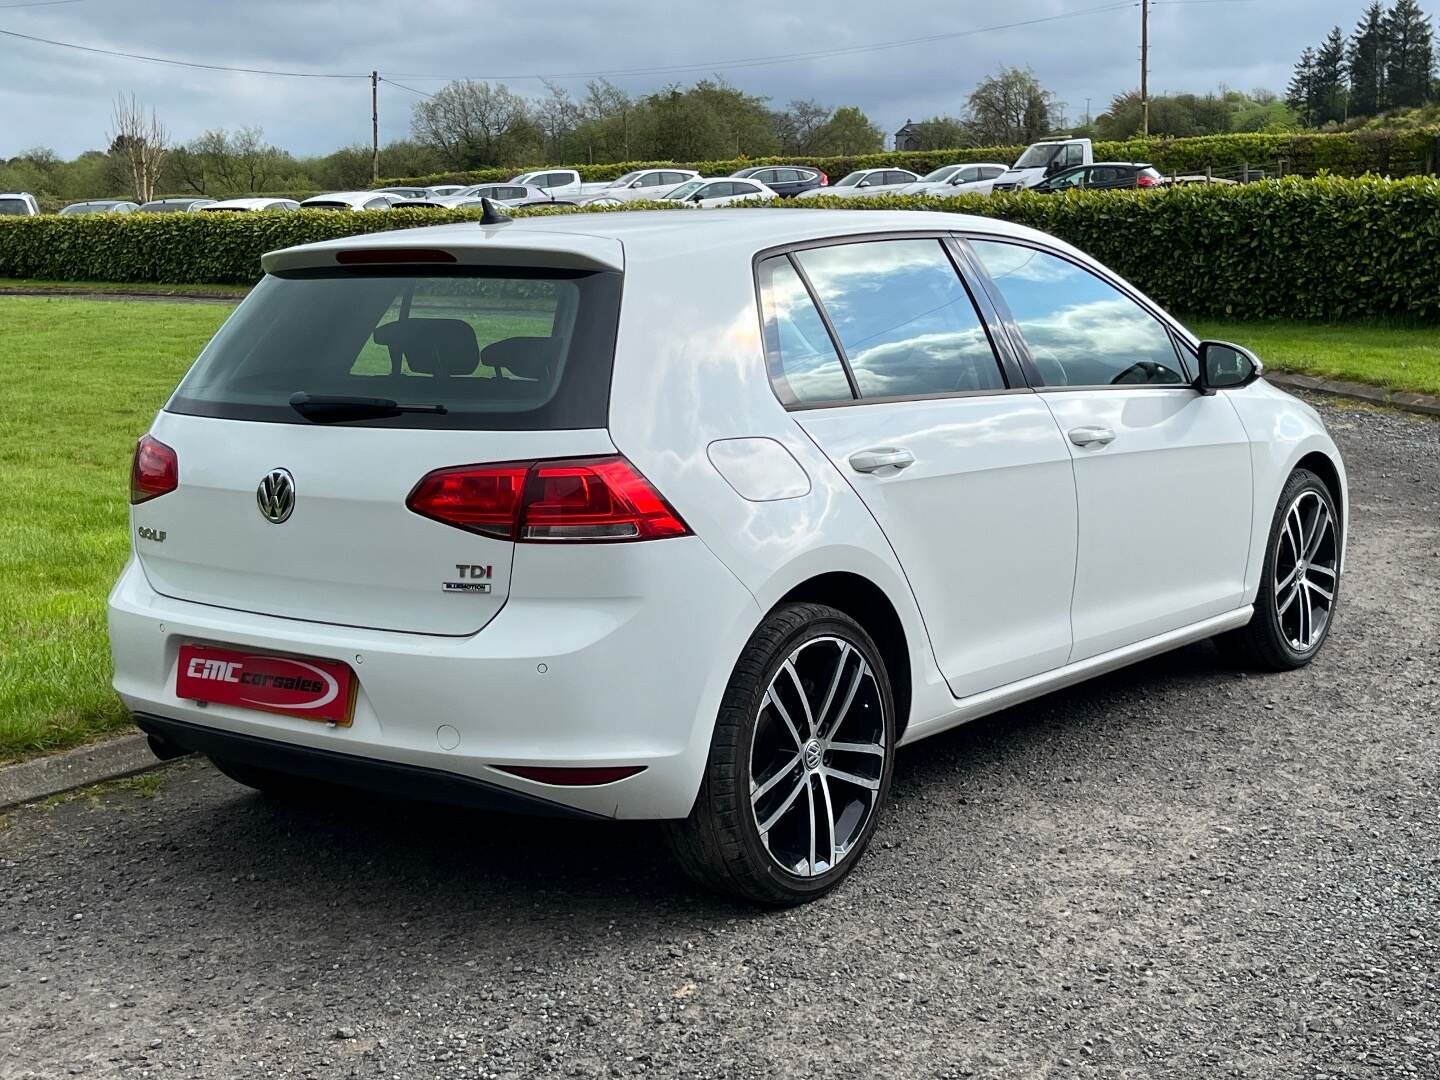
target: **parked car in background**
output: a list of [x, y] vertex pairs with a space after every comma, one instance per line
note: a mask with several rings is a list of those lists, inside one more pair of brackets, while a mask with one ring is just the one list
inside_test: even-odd
[[779, 196], [765, 185], [754, 180], [730, 178], [701, 179], [690, 180], [667, 193], [658, 201], [688, 203], [707, 209], [743, 202], [761, 202], [774, 200]]
[[73, 203], [62, 208], [58, 213], [67, 216], [112, 213], [128, 214], [139, 209], [139, 205], [135, 202], [124, 200], [91, 200], [82, 202]]
[[200, 208], [200, 212], [285, 212], [298, 210], [300, 204], [294, 199], [258, 197], [249, 197], [223, 200]]
[[[539, 218], [348, 237], [266, 253], [263, 277], [205, 349], [136, 446], [130, 478], [130, 556], [107, 602], [114, 688], [161, 758], [198, 751], [235, 781], [274, 794], [317, 792], [344, 815], [343, 785], [460, 803], [598, 819], [659, 819], [681, 866], [702, 883], [766, 905], [800, 904], [829, 892], [860, 860], [885, 810], [898, 748], [1060, 688], [1210, 637], [1241, 667], [1294, 672], [1322, 651], [1337, 608], [1349, 517], [1344, 464], [1317, 411], [1262, 380], [1260, 361], [1240, 347], [1200, 338], [1100, 263], [1056, 238], [1006, 221], [939, 212], [723, 211], [596, 214], [583, 223]], [[1287, 691], [1250, 680], [1226, 689], [1237, 710]], [[206, 823], [211, 838], [166, 856], [213, 863], [227, 833]], [[915, 874], [945, 875], [951, 852], [910, 849]], [[1128, 791], [1112, 783], [1105, 799], [1123, 813]], [[851, 900], [872, 903], [879, 880]]]
[[396, 194], [375, 191], [361, 192], [352, 191], [328, 193], [310, 197], [299, 202], [299, 209], [317, 209], [350, 211], [373, 210], [389, 210], [399, 198]]
[[[586, 193], [579, 172], [573, 169], [547, 169], [523, 173], [511, 179], [509, 184], [528, 186], [540, 188], [557, 197], [566, 196], [576, 196]], [[603, 189], [606, 184], [590, 185], [594, 189]]]
[[743, 178], [755, 180], [775, 191], [778, 196], [786, 198], [794, 197], [805, 191], [829, 186], [829, 176], [816, 167], [786, 165], [782, 166], [764, 166], [745, 168], [730, 174], [735, 178]]
[[700, 174], [694, 170], [673, 168], [634, 170], [599, 186], [589, 182], [583, 186], [583, 194], [610, 197], [619, 202], [657, 200], [681, 184], [700, 178]]
[[174, 197], [152, 200], [142, 204], [138, 208], [138, 212], [147, 213], [163, 213], [190, 212], [214, 203], [216, 199], [201, 197]]
[[514, 184], [496, 184], [492, 183], [469, 186], [456, 193], [455, 197], [475, 198], [488, 198], [494, 201], [514, 206], [556, 202], [556, 197], [550, 191], [534, 186]]
[[27, 192], [18, 192], [14, 193], [0, 193], [0, 216], [38, 216], [40, 212], [38, 202], [33, 195]]
[[432, 196], [447, 196], [459, 194], [465, 186], [460, 184], [443, 184], [441, 185], [431, 185], [425, 189], [426, 194]]
[[1149, 188], [1159, 185], [1163, 179], [1162, 175], [1147, 163], [1101, 162], [1060, 172], [1042, 181], [1029, 190], [1044, 194], [1083, 189]]
[[829, 186], [812, 188], [800, 193], [796, 198], [805, 199], [823, 196], [849, 198], [898, 193], [904, 188], [919, 181], [919, 176], [907, 170], [884, 168], [876, 169], [856, 170]]
[[374, 189], [380, 193], [394, 194], [398, 197], [410, 199], [417, 198], [423, 198], [430, 194], [429, 188], [417, 186], [392, 186]]
[[960, 163], [941, 167], [902, 189], [901, 193], [909, 195], [926, 194], [933, 195], [988, 194], [995, 179], [1007, 171], [1009, 166], [998, 163]]
[[1043, 140], [1030, 145], [1011, 168], [994, 180], [992, 191], [1015, 191], [1033, 187], [1049, 177], [1072, 168], [1093, 163], [1093, 143], [1089, 138]]

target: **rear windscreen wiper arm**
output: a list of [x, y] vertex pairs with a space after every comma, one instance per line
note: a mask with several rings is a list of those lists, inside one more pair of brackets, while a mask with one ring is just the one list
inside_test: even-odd
[[324, 423], [393, 417], [406, 413], [447, 414], [444, 404], [402, 403], [386, 398], [340, 395], [314, 395], [298, 391], [289, 398], [289, 405], [309, 421]]

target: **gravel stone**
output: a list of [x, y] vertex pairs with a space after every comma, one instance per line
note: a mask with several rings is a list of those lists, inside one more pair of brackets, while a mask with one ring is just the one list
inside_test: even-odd
[[1329, 647], [1311, 668], [1275, 677], [1229, 671], [1208, 643], [1193, 646], [924, 741], [898, 755], [892, 803], [864, 862], [835, 895], [797, 911], [761, 912], [693, 891], [660, 853], [656, 828], [485, 817], [361, 796], [299, 804], [268, 800], [237, 787], [200, 760], [172, 764], [153, 799], [116, 786], [92, 797], [21, 808], [0, 819], [0, 1077], [393, 1078], [957, 1078], [1440, 1077], [1440, 544], [1440, 421], [1316, 400], [1347, 456], [1355, 516], [1341, 607]]

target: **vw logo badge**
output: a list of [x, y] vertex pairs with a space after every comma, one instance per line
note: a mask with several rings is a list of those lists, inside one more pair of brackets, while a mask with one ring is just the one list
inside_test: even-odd
[[257, 490], [257, 505], [262, 516], [272, 523], [277, 524], [284, 523], [292, 514], [295, 502], [296, 490], [294, 479], [291, 473], [283, 468], [277, 468], [268, 473], [261, 481]]

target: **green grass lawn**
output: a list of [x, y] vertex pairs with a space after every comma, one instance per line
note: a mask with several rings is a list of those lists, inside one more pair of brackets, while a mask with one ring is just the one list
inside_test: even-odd
[[32, 289], [49, 291], [70, 292], [171, 295], [200, 295], [239, 300], [248, 293], [250, 287], [234, 285], [131, 283], [75, 281], [53, 281], [41, 279], [17, 279], [0, 277], [0, 289]]
[[73, 744], [127, 723], [126, 714], [110, 690], [103, 601], [126, 556], [128, 472], [132, 448], [202, 345], [230, 312], [229, 305], [0, 297], [0, 466], [9, 494], [0, 507], [0, 761], [40, 750]]
[[[128, 723], [110, 688], [103, 601], [127, 554], [128, 469], [134, 441], [144, 431], [191, 361], [229, 312], [229, 305], [0, 296], [0, 467], [8, 485], [0, 516], [0, 761], [74, 744]], [[1440, 393], [1440, 331], [1363, 325], [1337, 327], [1193, 320], [1196, 332], [1251, 346], [1275, 368]], [[505, 333], [538, 333], [519, 313]]]
[[1203, 337], [1233, 341], [1255, 351], [1269, 369], [1367, 383], [1392, 389], [1440, 394], [1440, 327], [1411, 327], [1361, 323], [1330, 326], [1287, 322], [1247, 322], [1194, 319], [1185, 321], [1189, 328]]

